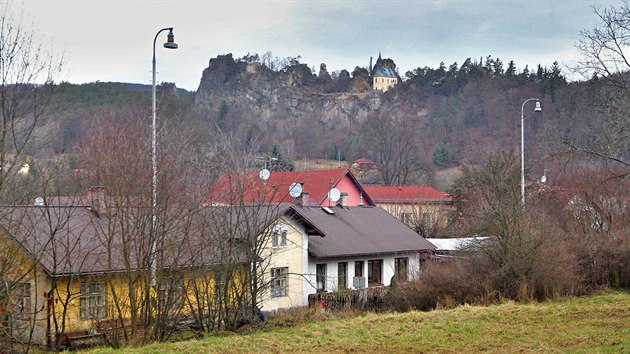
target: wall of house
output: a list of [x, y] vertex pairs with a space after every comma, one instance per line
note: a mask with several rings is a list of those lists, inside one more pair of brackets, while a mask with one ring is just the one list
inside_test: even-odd
[[[359, 189], [353, 182], [350, 177], [344, 176], [335, 187], [342, 192], [346, 192], [348, 195], [347, 206], [356, 206], [360, 204], [361, 200], [361, 193]], [[322, 206], [328, 206], [328, 198], [326, 198], [322, 204]], [[331, 206], [335, 204], [331, 202]], [[365, 199], [364, 202], [365, 205]]]
[[[121, 274], [104, 274], [106, 275], [65, 277], [56, 279], [53, 292], [54, 305], [51, 329], [51, 333], [64, 333], [79, 332], [97, 328], [97, 321], [90, 319], [81, 319], [81, 282], [87, 282], [103, 283], [105, 287], [105, 317], [98, 319], [103, 321], [123, 319], [128, 320], [131, 316], [132, 305], [130, 300], [129, 279]], [[194, 273], [183, 271], [174, 275], [182, 277], [183, 292], [182, 296], [187, 297], [185, 303], [196, 309], [197, 300], [194, 294], [193, 282], [197, 282], [198, 288], [209, 293], [201, 295], [212, 297], [215, 287], [215, 280], [213, 274], [210, 270], [204, 274], [197, 269]], [[136, 299], [140, 302], [144, 301], [144, 290], [140, 284], [134, 291]], [[182, 314], [189, 314], [190, 306], [184, 306], [181, 311]], [[241, 284], [237, 271], [235, 275], [235, 284]], [[132, 273], [131, 277], [136, 277], [137, 273]], [[55, 329], [55, 319], [58, 325]], [[135, 307], [141, 307], [139, 303]]]
[[308, 304], [307, 299], [304, 295], [304, 270], [308, 268], [307, 261], [307, 240], [305, 234], [304, 228], [287, 218], [280, 218], [275, 226], [281, 228], [286, 227], [287, 231], [287, 245], [283, 247], [272, 248], [270, 242], [265, 254], [264, 258], [268, 260], [265, 265], [264, 279], [264, 283], [270, 284], [271, 280], [271, 270], [274, 268], [288, 268], [287, 283], [287, 292], [286, 296], [280, 296], [276, 297], [272, 296], [270, 289], [264, 292], [261, 309], [264, 311], [274, 311], [281, 309], [304, 306]]
[[448, 222], [448, 216], [450, 211], [454, 210], [453, 204], [445, 203], [388, 203], [376, 202], [377, 206], [382, 208], [392, 215], [412, 228], [424, 221], [424, 213], [430, 213], [431, 226], [435, 225], [439, 227], [446, 227]]
[[346, 258], [342, 258], [331, 260], [319, 260], [309, 256], [308, 271], [309, 275], [308, 280], [313, 284], [306, 295], [318, 292], [314, 286], [316, 283], [316, 268], [317, 264], [326, 264], [326, 291], [331, 292], [338, 291], [338, 263], [347, 262], [347, 289], [354, 289], [353, 284], [353, 278], [355, 275], [355, 262], [363, 261], [363, 275], [366, 279], [365, 282], [367, 287], [368, 261], [373, 260], [383, 260], [383, 266], [381, 279], [382, 285], [387, 286], [391, 285], [391, 280], [395, 273], [395, 258], [408, 257], [408, 267], [407, 271], [410, 281], [416, 278], [420, 269], [420, 253], [416, 252], [400, 254], [368, 257]]
[[396, 85], [398, 79], [394, 78], [384, 77], [374, 77], [373, 80], [373, 89], [379, 91], [385, 92]]
[[[118, 308], [125, 320], [129, 318], [131, 313], [127, 278], [119, 274], [107, 274], [91, 276], [79, 275], [51, 278], [34, 259], [12, 241], [4, 237], [0, 237], [0, 260], [5, 267], [0, 267], [0, 314], [5, 311], [15, 311], [17, 301], [13, 295], [14, 283], [30, 283], [30, 307], [30, 311], [24, 310], [19, 313], [19, 318], [14, 314], [11, 328], [1, 328], [8, 323], [0, 323], [0, 331], [10, 331], [15, 338], [43, 346], [48, 345], [48, 335], [50, 335], [50, 342], [54, 341], [55, 333], [83, 332], [97, 328], [97, 321], [90, 319], [81, 319], [81, 282], [100, 282], [105, 284], [105, 316], [100, 319], [105, 321], [119, 318]], [[215, 281], [212, 270], [208, 268], [208, 273], [202, 275], [197, 268], [194, 273], [181, 271], [182, 284], [188, 287], [185, 295], [190, 300], [185, 302], [195, 307], [196, 302], [191, 284], [197, 281], [211, 298], [213, 294]], [[242, 269], [243, 265], [235, 265], [235, 284], [244, 284], [237, 269]], [[143, 299], [143, 290], [139, 288], [134, 290], [138, 299]], [[236, 290], [232, 287], [229, 295], [236, 297]], [[10, 289], [9, 295], [3, 294], [2, 289]], [[190, 311], [190, 307], [184, 306], [183, 313]]]
[[[6, 333], [10, 333], [13, 337], [26, 343], [30, 342], [41, 345], [46, 345], [47, 291], [50, 287], [50, 281], [43, 269], [19, 246], [13, 241], [2, 235], [0, 239], [0, 257], [2, 264], [0, 268], [0, 314], [6, 311], [11, 311], [10, 315], [11, 321], [0, 323], [0, 330]], [[30, 304], [23, 307], [17, 305], [18, 300], [15, 295], [16, 284], [26, 284], [30, 284]], [[11, 328], [1, 328], [10, 323]]]

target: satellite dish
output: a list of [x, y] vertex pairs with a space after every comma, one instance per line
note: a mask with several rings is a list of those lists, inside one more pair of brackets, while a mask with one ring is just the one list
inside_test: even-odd
[[332, 188], [328, 193], [328, 197], [331, 201], [335, 203], [339, 200], [341, 195], [340, 190], [336, 188]]
[[294, 198], [295, 198], [299, 197], [302, 193], [303, 192], [303, 188], [301, 184], [299, 183], [293, 183], [290, 185], [289, 192], [290, 196]]
[[545, 182], [546, 184], [547, 177], [544, 175], [543, 175], [540, 180], [540, 182], [544, 184]]
[[267, 181], [269, 179], [270, 175], [271, 174], [269, 170], [265, 168], [264, 168], [259, 172], [259, 176], [263, 181]]
[[37, 197], [35, 200], [35, 206], [44, 206], [44, 199], [41, 197]]

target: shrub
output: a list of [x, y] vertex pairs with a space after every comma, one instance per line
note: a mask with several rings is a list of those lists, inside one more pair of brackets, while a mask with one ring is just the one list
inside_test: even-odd
[[424, 267], [417, 280], [400, 285], [396, 293], [390, 301], [391, 308], [398, 311], [417, 310], [428, 310], [443, 307], [449, 307], [469, 303], [495, 303], [498, 297], [490, 288], [487, 281], [478, 270], [474, 262], [469, 259], [456, 259], [447, 261], [429, 261]]

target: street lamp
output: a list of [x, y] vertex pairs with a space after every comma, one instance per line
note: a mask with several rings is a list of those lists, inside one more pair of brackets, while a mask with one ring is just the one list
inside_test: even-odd
[[151, 285], [155, 287], [157, 282], [156, 280], [157, 268], [157, 258], [156, 256], [157, 242], [156, 232], [157, 228], [157, 152], [156, 123], [156, 49], [156, 42], [158, 37], [161, 32], [168, 30], [167, 41], [163, 46], [168, 49], [177, 49], [178, 45], [174, 41], [173, 27], [168, 28], [164, 28], [158, 31], [154, 39], [153, 44], [152, 71], [152, 148], [151, 152], [152, 164], [152, 204], [151, 215], [152, 219], [151, 228], [150, 272]]
[[543, 112], [540, 104], [540, 100], [537, 98], [531, 98], [524, 101], [522, 105], [521, 114], [521, 201], [523, 212], [525, 208], [525, 180], [524, 157], [524, 107], [527, 102], [532, 101], [536, 101], [536, 106], [535, 104], [534, 112]]

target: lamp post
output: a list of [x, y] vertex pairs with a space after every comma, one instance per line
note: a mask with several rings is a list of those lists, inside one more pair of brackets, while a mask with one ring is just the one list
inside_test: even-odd
[[525, 206], [525, 180], [524, 157], [524, 107], [527, 102], [532, 101], [536, 101], [534, 112], [543, 112], [540, 104], [540, 100], [537, 98], [531, 98], [524, 101], [522, 105], [521, 114], [521, 199], [522, 209], [524, 212]]
[[151, 152], [152, 164], [152, 194], [151, 225], [151, 239], [150, 262], [150, 278], [151, 284], [154, 288], [157, 282], [156, 278], [157, 270], [157, 259], [156, 255], [157, 247], [157, 152], [156, 123], [156, 42], [158, 37], [161, 32], [168, 30], [167, 41], [163, 46], [168, 49], [177, 49], [178, 45], [174, 41], [173, 27], [160, 29], [155, 36], [153, 43], [152, 70], [152, 148]]

